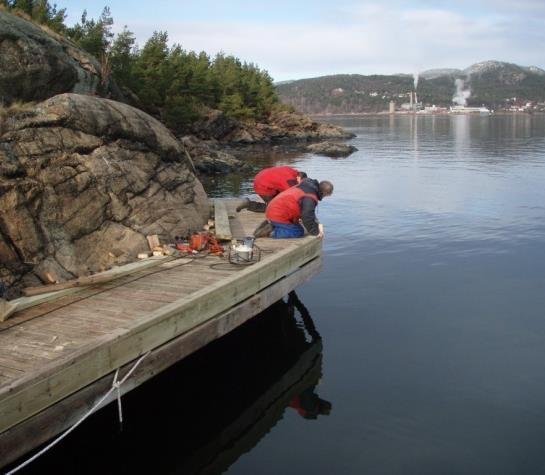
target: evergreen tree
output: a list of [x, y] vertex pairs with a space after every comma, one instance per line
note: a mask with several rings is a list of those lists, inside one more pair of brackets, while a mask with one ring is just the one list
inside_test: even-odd
[[64, 21], [66, 17], [66, 9], [57, 10], [56, 4], [52, 5], [46, 0], [0, 0], [0, 4], [14, 11], [21, 11], [40, 24], [46, 25], [56, 31], [61, 32], [65, 31]]
[[134, 91], [148, 108], [148, 110], [154, 111], [163, 106], [165, 101], [166, 91], [169, 81], [166, 77], [166, 62], [169, 52], [168, 43], [168, 34], [165, 32], [158, 32], [156, 31], [146, 43], [143, 48], [138, 54], [134, 63], [135, 87]]
[[85, 50], [100, 60], [106, 54], [114, 36], [112, 32], [113, 19], [111, 15], [109, 7], [105, 6], [98, 20], [88, 19], [86, 10], [82, 13], [81, 23], [77, 24], [72, 27], [67, 29], [68, 36], [81, 46]]
[[125, 27], [122, 32], [118, 34], [112, 43], [109, 53], [111, 68], [113, 77], [120, 85], [124, 85], [130, 89], [134, 90], [136, 86], [133, 73], [134, 63], [138, 54], [136, 47], [136, 42], [134, 34]]

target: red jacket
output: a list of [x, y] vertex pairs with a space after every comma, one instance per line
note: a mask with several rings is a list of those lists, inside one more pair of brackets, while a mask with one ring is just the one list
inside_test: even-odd
[[258, 195], [267, 196], [274, 196], [281, 192], [286, 190], [297, 183], [298, 171], [288, 166], [280, 166], [262, 169], [254, 178], [254, 190]]
[[314, 193], [305, 192], [300, 186], [294, 186], [276, 196], [268, 205], [266, 209], [266, 216], [268, 220], [280, 223], [298, 223], [301, 218], [301, 206], [300, 202], [301, 198], [309, 198], [318, 203], [318, 196]]

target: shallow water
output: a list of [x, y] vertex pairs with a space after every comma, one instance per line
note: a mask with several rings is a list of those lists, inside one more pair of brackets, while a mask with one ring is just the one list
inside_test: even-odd
[[[124, 397], [126, 422], [122, 434], [118, 431], [114, 406], [106, 408], [53, 454], [36, 463], [27, 473], [153, 473], [306, 474], [535, 474], [545, 470], [545, 116], [340, 117], [332, 120], [358, 134], [352, 142], [360, 151], [343, 160], [303, 154], [255, 156], [255, 167], [289, 163], [316, 178], [332, 180], [336, 193], [319, 205], [319, 217], [326, 227], [324, 272], [296, 291], [305, 307], [295, 312], [298, 324], [284, 303], [270, 310], [266, 326], [253, 323], [176, 366], [156, 380]], [[251, 177], [232, 176], [206, 184], [214, 196], [237, 196], [251, 193]], [[331, 412], [310, 418], [289, 405], [303, 394], [332, 404]], [[322, 339], [317, 339], [301, 321], [307, 309]]]

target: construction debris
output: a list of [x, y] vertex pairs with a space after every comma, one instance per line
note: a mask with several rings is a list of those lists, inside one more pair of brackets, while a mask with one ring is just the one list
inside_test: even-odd
[[161, 246], [161, 244], [158, 235], [148, 235], [150, 236], [146, 236], [150, 250], [152, 251], [157, 247]]

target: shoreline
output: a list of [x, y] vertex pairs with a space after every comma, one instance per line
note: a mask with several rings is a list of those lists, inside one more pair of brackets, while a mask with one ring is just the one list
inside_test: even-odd
[[421, 116], [438, 116], [436, 115], [445, 116], [470, 115], [479, 116], [506, 115], [521, 115], [530, 116], [534, 115], [545, 116], [545, 111], [527, 112], [521, 112], [503, 111], [493, 112], [489, 114], [482, 114], [469, 112], [465, 113], [435, 112], [425, 113], [403, 112], [397, 112], [391, 113], [387, 110], [382, 112], [374, 112], [340, 113], [318, 114], [305, 114], [311, 118], [343, 117], [351, 117], [382, 116], [406, 116], [410, 115]]

